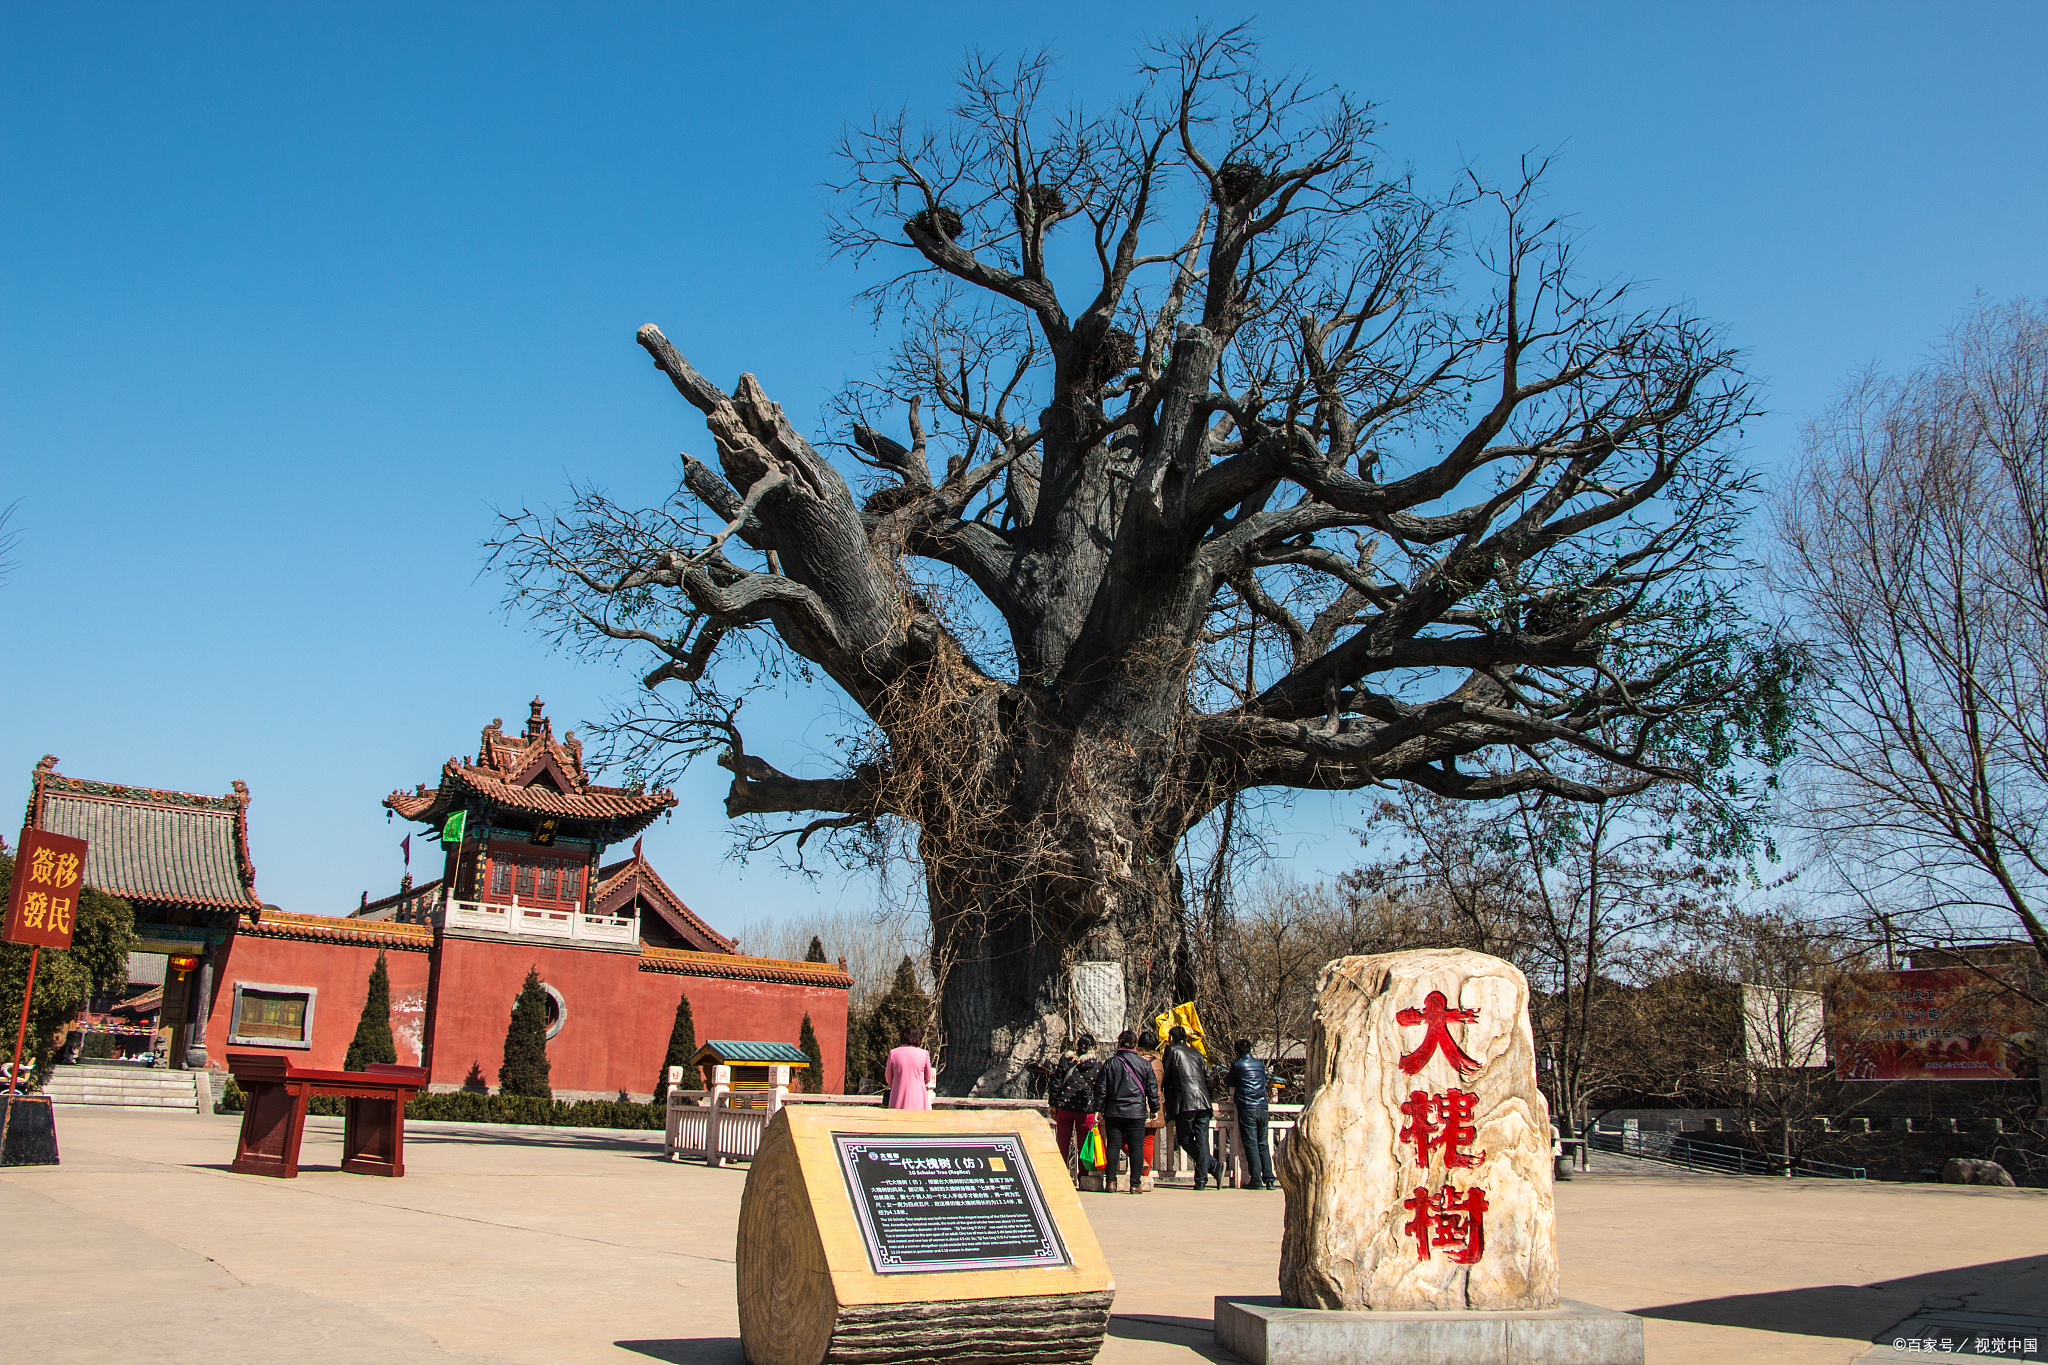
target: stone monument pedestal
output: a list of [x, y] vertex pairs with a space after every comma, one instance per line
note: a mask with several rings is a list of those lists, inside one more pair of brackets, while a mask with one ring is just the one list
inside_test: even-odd
[[1632, 1315], [1567, 1300], [1549, 1310], [1456, 1311], [1340, 1311], [1287, 1307], [1279, 1297], [1216, 1297], [1213, 1331], [1216, 1343], [1254, 1365], [1408, 1365], [1413, 1362], [1431, 1365], [1644, 1365], [1643, 1320]]

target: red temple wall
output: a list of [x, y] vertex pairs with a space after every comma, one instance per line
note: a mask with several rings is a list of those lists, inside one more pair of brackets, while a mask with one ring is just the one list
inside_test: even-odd
[[844, 990], [640, 971], [638, 955], [446, 937], [443, 941], [433, 1017], [432, 1085], [462, 1085], [476, 1065], [494, 1088], [511, 1008], [530, 966], [562, 997], [563, 1026], [548, 1045], [552, 1089], [648, 1094], [658, 1079], [679, 994], [689, 993], [697, 1039], [726, 1038], [797, 1043], [804, 1014], [809, 1012], [823, 1054], [828, 1091], [843, 1086], [847, 994]]
[[[824, 1090], [837, 1093], [844, 1085], [847, 992], [842, 989], [641, 971], [639, 954], [559, 948], [520, 942], [444, 938], [435, 952], [386, 950], [399, 1063], [416, 1064], [424, 1041], [429, 1049], [430, 1085], [461, 1086], [475, 1065], [495, 1090], [511, 1008], [531, 965], [563, 999], [563, 1027], [548, 1044], [551, 1088], [560, 1091], [648, 1094], [658, 1079], [679, 995], [689, 993], [698, 1043], [717, 1038], [798, 1043], [803, 1016], [809, 1014], [823, 1055]], [[206, 1043], [211, 1066], [223, 1068], [227, 1051], [276, 1052], [310, 1068], [340, 1069], [360, 1016], [378, 947], [316, 940], [265, 938], [237, 934], [216, 970], [216, 993], [209, 1019]], [[316, 990], [310, 1049], [228, 1043], [236, 981]]]
[[[237, 935], [232, 939], [215, 971], [215, 996], [211, 1003], [205, 1043], [211, 1068], [223, 1069], [227, 1051], [274, 1053], [291, 1058], [299, 1066], [320, 1069], [341, 1069], [367, 997], [368, 979], [380, 950], [375, 946]], [[315, 989], [310, 1048], [290, 1048], [229, 1042], [236, 982]], [[428, 1001], [430, 953], [386, 949], [394, 1039], [399, 1064], [417, 1064]]]
[[[800, 985], [638, 972], [642, 1017], [659, 1016], [659, 1027], [639, 1042], [636, 1064], [651, 1078], [658, 1076], [679, 994], [688, 993], [698, 1045], [713, 1039], [786, 1042], [797, 1046], [804, 1015], [808, 1012], [821, 1050], [825, 1093], [843, 1092], [847, 1023], [847, 990]], [[684, 1088], [698, 1088], [693, 1081]]]

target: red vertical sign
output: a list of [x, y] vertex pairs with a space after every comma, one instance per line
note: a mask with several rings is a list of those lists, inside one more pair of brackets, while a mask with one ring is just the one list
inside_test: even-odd
[[85, 840], [25, 828], [17, 851], [3, 938], [10, 942], [60, 948], [71, 946], [87, 848]]

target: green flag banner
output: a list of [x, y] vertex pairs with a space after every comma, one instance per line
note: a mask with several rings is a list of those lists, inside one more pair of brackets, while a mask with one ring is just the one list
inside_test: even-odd
[[449, 816], [439, 834], [439, 839], [443, 844], [460, 843], [464, 837], [466, 826], [466, 811], [456, 811]]

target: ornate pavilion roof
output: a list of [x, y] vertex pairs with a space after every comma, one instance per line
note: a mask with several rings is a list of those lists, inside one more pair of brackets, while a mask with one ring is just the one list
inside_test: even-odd
[[[601, 868], [589, 900], [595, 914], [614, 914], [637, 899], [648, 908], [692, 951], [737, 954], [737, 946], [699, 918], [644, 859], [630, 858]], [[648, 928], [645, 916], [641, 917], [643, 942]]]
[[452, 812], [478, 802], [521, 813], [611, 825], [614, 839], [637, 832], [676, 803], [672, 791], [603, 786], [590, 781], [583, 767], [582, 747], [572, 730], [557, 742], [540, 698], [535, 698], [523, 735], [507, 736], [502, 729], [502, 719], [495, 718], [483, 729], [476, 759], [449, 758], [443, 767], [438, 787], [430, 792], [422, 783], [411, 794], [396, 790], [382, 802], [403, 818], [439, 827]]
[[89, 840], [84, 879], [88, 885], [136, 902], [193, 909], [261, 912], [262, 902], [253, 890], [254, 876], [247, 831], [248, 788], [237, 780], [230, 795], [216, 796], [127, 786], [66, 777], [56, 772], [57, 756], [47, 754], [35, 768], [27, 821], [32, 828]]

